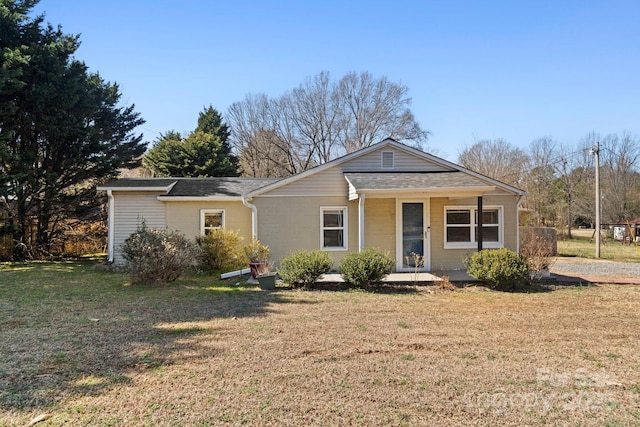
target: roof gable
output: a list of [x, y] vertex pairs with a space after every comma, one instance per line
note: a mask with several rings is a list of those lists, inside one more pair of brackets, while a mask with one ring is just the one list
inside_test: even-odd
[[[336, 159], [293, 176], [282, 179], [251, 192], [248, 196], [256, 196], [265, 194], [334, 168], [339, 168], [339, 173], [356, 172], [385, 172], [391, 174], [395, 172], [459, 172], [480, 180], [488, 185], [498, 187], [515, 194], [524, 195], [524, 191], [470, 170], [451, 162], [388, 138], [378, 143]], [[383, 166], [383, 153], [387, 151], [394, 151], [394, 163], [393, 168], [389, 168], [387, 163]]]

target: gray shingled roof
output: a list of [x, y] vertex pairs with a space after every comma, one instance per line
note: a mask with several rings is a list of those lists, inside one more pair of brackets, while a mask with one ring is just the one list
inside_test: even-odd
[[486, 187], [492, 185], [460, 171], [444, 172], [401, 172], [395, 171], [382, 173], [374, 172], [349, 172], [344, 174], [353, 187], [358, 191], [365, 190], [396, 190], [413, 189], [417, 190], [421, 189], [452, 188]]
[[168, 196], [181, 196], [204, 197], [219, 196], [238, 197], [257, 189], [277, 181], [279, 179], [267, 178], [252, 178], [220, 177], [218, 178], [182, 178], [178, 179], [176, 184], [169, 193]]
[[123, 189], [134, 190], [137, 188], [153, 188], [157, 187], [159, 190], [167, 187], [174, 183], [176, 183], [165, 196], [186, 197], [239, 197], [247, 193], [277, 181], [279, 179], [266, 178], [215, 177], [217, 178], [124, 178], [112, 181], [101, 187], [101, 189]]

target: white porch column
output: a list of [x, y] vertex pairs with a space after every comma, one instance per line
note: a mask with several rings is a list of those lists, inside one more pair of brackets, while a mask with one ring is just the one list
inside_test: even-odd
[[359, 234], [358, 251], [360, 252], [364, 250], [364, 214], [365, 198], [365, 194], [359, 194], [358, 203], [358, 214]]

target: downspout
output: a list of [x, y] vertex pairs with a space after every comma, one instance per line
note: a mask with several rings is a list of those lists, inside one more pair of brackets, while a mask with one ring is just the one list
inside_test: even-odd
[[242, 202], [244, 206], [251, 209], [252, 211], [252, 239], [258, 239], [258, 216], [257, 207], [254, 205], [248, 202], [246, 197], [242, 196]]
[[114, 261], [114, 212], [115, 214], [114, 198], [112, 190], [107, 190], [108, 200], [108, 255], [108, 263], [113, 263]]

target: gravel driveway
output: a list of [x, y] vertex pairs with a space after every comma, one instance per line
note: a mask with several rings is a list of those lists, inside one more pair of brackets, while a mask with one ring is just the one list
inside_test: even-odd
[[595, 283], [619, 283], [640, 284], [640, 263], [628, 263], [611, 261], [564, 257], [559, 257], [551, 267], [550, 272], [561, 280], [568, 279], [572, 279], [576, 281], [585, 281]]

